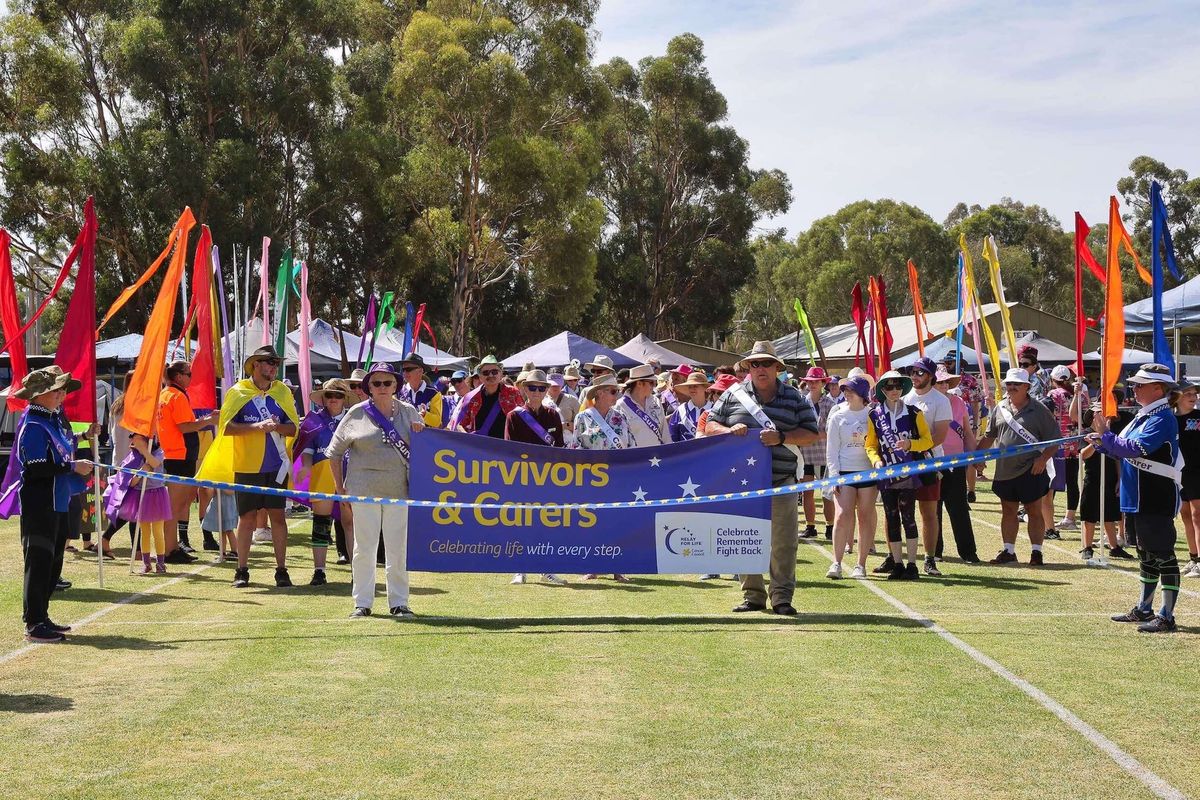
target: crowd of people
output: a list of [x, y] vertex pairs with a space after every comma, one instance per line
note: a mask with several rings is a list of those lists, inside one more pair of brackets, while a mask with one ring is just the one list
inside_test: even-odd
[[[411, 437], [431, 427], [549, 447], [607, 450], [649, 447], [717, 435], [754, 436], [769, 452], [772, 486], [858, 474], [860, 478], [821, 493], [821, 514], [834, 557], [826, 577], [843, 579], [843, 560], [853, 555], [852, 578], [866, 578], [877, 539], [877, 503], [883, 504], [885, 552], [871, 571], [897, 582], [942, 574], [945, 518], [962, 563], [981, 564], [970, 508], [984, 463], [896, 478], [875, 474], [886, 468], [985, 448], [1057, 442], [995, 461], [992, 488], [1001, 503], [1001, 549], [989, 564], [1016, 564], [1019, 524], [1027, 525], [1030, 567], [1043, 565], [1043, 542], [1082, 525], [1082, 558], [1093, 558], [1096, 535], [1104, 536], [1111, 557], [1139, 559], [1143, 589], [1133, 610], [1115, 617], [1148, 632], [1171, 631], [1181, 575], [1200, 575], [1200, 419], [1195, 385], [1177, 382], [1165, 367], [1147, 364], [1127, 380], [1139, 409], [1108, 418], [1083, 380], [1066, 367], [1042, 368], [1028, 345], [1003, 379], [1004, 398], [990, 410], [977, 377], [958, 373], [953, 351], [940, 362], [922, 356], [908, 368], [873, 377], [857, 367], [841, 378], [815, 366], [792, 378], [769, 342], [757, 342], [746, 358], [708, 373], [685, 364], [668, 370], [653, 362], [618, 371], [607, 356], [547, 372], [532, 363], [510, 376], [494, 356], [486, 356], [475, 369], [440, 377], [414, 352], [397, 367], [381, 362], [318, 386], [305, 409], [279, 376], [283, 361], [269, 345], [252, 352], [219, 409], [193, 409], [187, 396], [192, 368], [184, 361], [168, 364], [152, 435], [124, 428], [121, 397], [112, 408], [114, 463], [160, 476], [145, 480], [113, 470], [101, 497], [109, 525], [93, 548], [101, 558], [113, 558], [111, 537], [128, 525], [135, 571], [153, 576], [196, 559], [189, 524], [198, 505], [204, 548], [236, 557], [233, 587], [251, 586], [249, 557], [254, 542], [272, 544], [276, 587], [291, 587], [285, 494], [199, 489], [165, 479], [174, 475], [245, 486], [403, 499], [408, 497]], [[63, 554], [92, 468], [60, 407], [79, 383], [55, 366], [32, 372], [16, 395], [31, 402], [21, 421], [0, 502], [18, 500], [25, 562], [24, 619], [30, 641], [61, 642], [69, 629], [49, 619], [49, 598], [62, 582]], [[336, 547], [338, 564], [351, 564], [353, 617], [372, 615], [378, 566], [383, 565], [388, 611], [393, 617], [413, 617], [406, 563], [407, 506], [314, 501], [311, 506], [312, 586], [326, 584], [327, 549]], [[819, 537], [816, 491], [772, 497], [769, 575], [740, 575], [742, 600], [732, 611], [793, 615], [797, 542]], [[1190, 559], [1182, 570], [1176, 559], [1174, 518], [1181, 510]], [[1066, 492], [1066, 514], [1056, 523], [1055, 492]], [[566, 583], [560, 575], [544, 574], [546, 583]], [[1151, 606], [1160, 585], [1163, 606]]]

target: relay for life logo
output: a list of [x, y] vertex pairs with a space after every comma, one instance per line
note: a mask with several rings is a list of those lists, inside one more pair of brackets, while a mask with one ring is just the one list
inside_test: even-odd
[[754, 517], [694, 511], [657, 512], [655, 520], [657, 565], [659, 573], [762, 573], [768, 570], [770, 547], [770, 521]]

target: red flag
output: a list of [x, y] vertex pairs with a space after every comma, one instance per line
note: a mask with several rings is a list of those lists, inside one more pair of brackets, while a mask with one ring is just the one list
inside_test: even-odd
[[852, 302], [851, 316], [857, 331], [855, 365], [859, 365], [860, 353], [866, 350], [866, 340], [864, 331], [866, 322], [866, 311], [864, 306], [861, 282], [856, 282], [851, 292]]
[[1076, 375], [1083, 375], [1083, 352], [1087, 325], [1095, 327], [1100, 317], [1094, 319], [1087, 317], [1083, 309], [1082, 268], [1084, 264], [1103, 285], [1106, 281], [1105, 271], [1097, 262], [1087, 244], [1090, 228], [1079, 212], [1075, 212], [1075, 292], [1077, 356], [1076, 367]]
[[67, 395], [62, 406], [66, 415], [72, 422], [96, 423], [96, 369], [94, 333], [96, 326], [95, 285], [95, 246], [98, 227], [93, 198], [89, 197], [85, 204], [84, 212], [85, 222], [81, 234], [83, 238], [79, 259], [79, 266], [56, 353], [55, 363], [82, 383], [81, 389]]
[[22, 335], [16, 335], [21, 328], [19, 308], [12, 266], [10, 246], [11, 238], [7, 231], [0, 227], [0, 319], [10, 360], [12, 374], [7, 402], [8, 410], [14, 412], [21, 410], [27, 405], [28, 401], [14, 397], [15, 391], [20, 388], [28, 371], [28, 367], [24, 339]]
[[418, 349], [417, 345], [419, 338], [425, 312], [426, 304], [422, 303], [418, 307], [414, 315], [414, 319], [412, 324], [413, 340], [413, 347], [414, 351]]
[[[212, 239], [210, 230], [207, 225], [202, 225], [194, 256], [190, 318], [194, 309], [198, 327], [197, 349], [192, 364], [192, 379], [187, 393], [193, 409], [212, 410], [218, 407], [216, 396], [216, 372], [212, 296]], [[185, 323], [183, 335], [187, 335], [188, 327]]]

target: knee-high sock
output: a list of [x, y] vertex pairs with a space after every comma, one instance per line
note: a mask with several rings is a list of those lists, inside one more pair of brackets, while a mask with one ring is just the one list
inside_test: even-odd
[[1180, 571], [1178, 561], [1174, 552], [1161, 554], [1158, 558], [1158, 566], [1162, 587], [1163, 603], [1161, 614], [1164, 618], [1174, 619], [1174, 609], [1178, 596], [1180, 580]]
[[189, 534], [189, 528], [190, 522], [186, 520], [181, 520], [177, 522], [177, 533], [180, 544], [191, 546], [188, 538]]
[[1140, 607], [1148, 611], [1152, 610], [1154, 594], [1158, 584], [1160, 575], [1157, 559], [1150, 553], [1138, 547], [1137, 551], [1140, 562], [1140, 579], [1142, 583], [1142, 590]]

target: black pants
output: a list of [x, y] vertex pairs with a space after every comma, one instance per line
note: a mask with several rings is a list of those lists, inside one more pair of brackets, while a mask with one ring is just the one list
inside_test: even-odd
[[967, 495], [966, 471], [975, 467], [971, 465], [942, 471], [941, 496], [937, 507], [938, 527], [938, 541], [935, 555], [940, 558], [943, 552], [943, 507], [948, 514], [959, 557], [968, 560], [978, 557]]
[[916, 490], [911, 488], [907, 489], [883, 488], [881, 494], [885, 513], [886, 537], [889, 543], [901, 541], [902, 531], [904, 539], [918, 539], [917, 525], [915, 520]]
[[[1079, 477], [1079, 459], [1076, 455], [1065, 459], [1067, 510], [1075, 513], [1079, 508], [1080, 500]], [[1048, 524], [1053, 525], [1054, 520], [1047, 520]]]
[[47, 620], [49, 600], [56, 584], [61, 577], [68, 534], [68, 514], [52, 511], [52, 503], [46, 503], [44, 497], [28, 498], [22, 493], [22, 514], [20, 518], [20, 533], [24, 558], [23, 605], [23, 618], [28, 629]]

